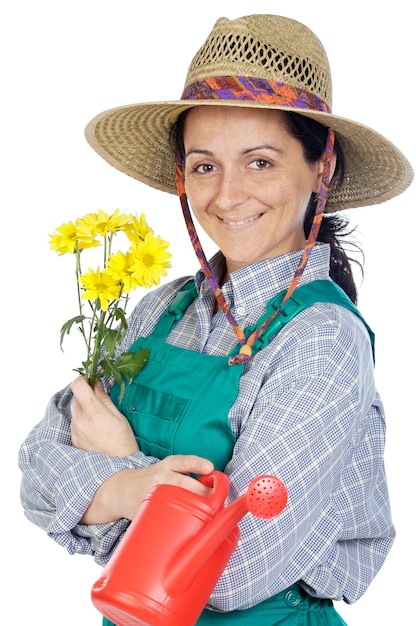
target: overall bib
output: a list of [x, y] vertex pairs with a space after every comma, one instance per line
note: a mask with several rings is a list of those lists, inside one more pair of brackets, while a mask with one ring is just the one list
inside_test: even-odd
[[[235, 443], [235, 436], [229, 424], [228, 414], [239, 392], [239, 380], [245, 364], [228, 365], [229, 358], [238, 352], [239, 345], [226, 357], [218, 357], [177, 347], [163, 341], [197, 294], [194, 281], [190, 280], [178, 292], [173, 302], [160, 319], [151, 335], [146, 338], [140, 336], [130, 349], [150, 348], [150, 356], [145, 366], [126, 388], [124, 395], [119, 403], [119, 386], [115, 383], [110, 394], [113, 401], [130, 422], [142, 452], [147, 455], [162, 459], [171, 454], [195, 454], [211, 460], [217, 470], [223, 471], [231, 457]], [[197, 624], [203, 626], [211, 624], [265, 626], [327, 626], [338, 626], [345, 624], [333, 607], [332, 601], [312, 598], [296, 584], [266, 601], [247, 610], [222, 613], [204, 610]], [[332, 302], [352, 310], [362, 319], [361, 315], [343, 291], [334, 283], [328, 280], [320, 280], [298, 287], [253, 347], [253, 355], [268, 344], [281, 328], [303, 309], [317, 302]], [[281, 292], [268, 303], [265, 314], [256, 325], [260, 325], [283, 300], [285, 292]], [[104, 617], [103, 626], [115, 626]], [[245, 330], [246, 334], [254, 331], [254, 326]], [[366, 324], [372, 341], [374, 336]]]

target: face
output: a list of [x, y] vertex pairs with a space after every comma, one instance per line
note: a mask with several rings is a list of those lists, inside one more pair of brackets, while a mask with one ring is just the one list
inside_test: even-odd
[[303, 225], [305, 213], [312, 192], [319, 192], [323, 161], [312, 164], [305, 162], [301, 143], [290, 134], [285, 124], [285, 115], [280, 111], [226, 107], [201, 107], [193, 108], [186, 118], [184, 130], [185, 162], [185, 186], [190, 206], [198, 223], [223, 252], [227, 262], [227, 271], [231, 272], [253, 263], [303, 248], [305, 244]]

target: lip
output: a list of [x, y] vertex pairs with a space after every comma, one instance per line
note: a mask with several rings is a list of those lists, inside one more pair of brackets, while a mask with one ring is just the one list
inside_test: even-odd
[[222, 218], [218, 216], [218, 219], [229, 228], [243, 228], [252, 224], [260, 219], [263, 215], [263, 213], [260, 213], [243, 219], [233, 220]]

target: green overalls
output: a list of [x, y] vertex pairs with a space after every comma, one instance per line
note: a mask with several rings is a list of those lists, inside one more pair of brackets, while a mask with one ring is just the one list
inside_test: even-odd
[[[228, 414], [239, 392], [239, 381], [244, 365], [239, 363], [229, 367], [228, 359], [239, 351], [239, 345], [227, 356], [219, 357], [180, 348], [164, 342], [170, 331], [197, 295], [194, 281], [190, 280], [178, 292], [173, 302], [160, 319], [151, 335], [147, 338], [139, 337], [130, 349], [150, 348], [150, 358], [131, 384], [127, 385], [123, 398], [119, 403], [119, 386], [115, 384], [111, 391], [111, 398], [131, 423], [142, 453], [162, 459], [171, 454], [195, 454], [211, 460], [217, 470], [223, 470], [231, 457], [235, 443], [235, 436], [229, 424]], [[344, 623], [334, 609], [331, 601], [314, 599], [302, 591], [298, 585], [293, 586], [249, 610], [221, 613], [205, 610], [196, 624], [243, 624], [255, 626], [298, 625], [306, 623], [310, 626], [340, 625]], [[283, 306], [279, 314], [267, 328], [253, 349], [253, 355], [268, 344], [281, 328], [303, 309], [317, 302], [332, 302], [352, 310], [362, 319], [361, 315], [343, 291], [332, 281], [320, 280], [299, 287]], [[281, 292], [268, 303], [265, 314], [256, 325], [260, 325], [281, 302], [286, 292]], [[299, 616], [304, 612], [308, 614], [308, 622], [303, 622]], [[111, 622], [104, 618], [103, 626], [110, 626]], [[245, 328], [246, 335], [255, 328]], [[373, 335], [367, 325], [369, 332], [373, 343]]]

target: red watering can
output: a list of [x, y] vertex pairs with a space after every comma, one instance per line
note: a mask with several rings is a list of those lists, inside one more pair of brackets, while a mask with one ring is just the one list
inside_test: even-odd
[[149, 492], [121, 542], [93, 587], [91, 593], [92, 602], [99, 611], [118, 626], [194, 626], [205, 606], [215, 586], [237, 545], [240, 534], [238, 523], [247, 512], [261, 518], [272, 518], [283, 510], [287, 501], [287, 491], [283, 483], [275, 476], [260, 476], [250, 482], [247, 492], [224, 508], [224, 504], [229, 488], [229, 479], [223, 472], [215, 471], [198, 479], [207, 486], [212, 486], [212, 493], [207, 497], [202, 497], [182, 488], [169, 485], [158, 485]]

